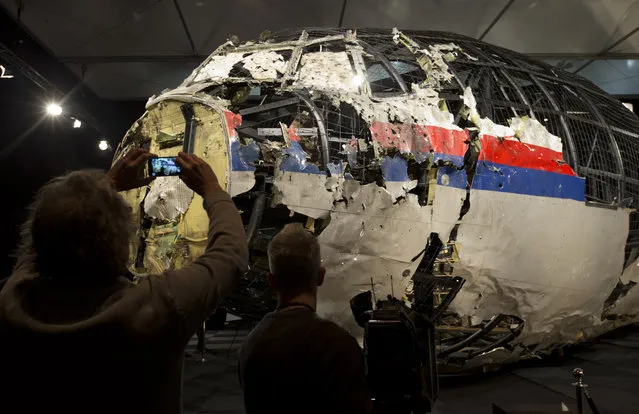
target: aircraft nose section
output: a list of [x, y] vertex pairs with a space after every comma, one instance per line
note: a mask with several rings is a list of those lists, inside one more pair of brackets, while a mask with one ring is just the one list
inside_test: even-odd
[[[205, 251], [208, 228], [208, 217], [203, 207], [201, 197], [192, 191], [176, 176], [156, 178], [150, 186], [125, 192], [123, 196], [132, 208], [134, 222], [139, 224], [139, 236], [130, 242], [130, 260], [133, 270], [138, 273], [161, 273], [167, 269], [184, 267]], [[133, 126], [126, 135], [116, 153], [116, 159], [131, 148], [144, 147], [161, 157], [172, 157], [183, 151], [193, 153], [208, 163], [216, 174], [221, 186], [230, 191], [232, 153], [231, 148], [238, 136], [229, 121], [235, 120], [235, 115], [223, 107], [170, 100], [152, 106]], [[246, 185], [238, 190], [246, 191], [254, 184]]]

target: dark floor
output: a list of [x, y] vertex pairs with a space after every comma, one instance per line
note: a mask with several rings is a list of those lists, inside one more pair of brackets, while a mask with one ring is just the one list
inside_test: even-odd
[[[571, 349], [566, 357], [549, 359], [533, 363], [521, 364], [501, 373], [443, 381], [439, 397], [433, 413], [442, 414], [492, 414], [492, 403], [507, 407], [530, 408], [542, 407], [552, 412], [560, 412], [562, 402], [574, 411], [575, 403], [572, 370], [577, 366], [585, 371], [585, 381], [596, 404], [602, 414], [618, 414], [639, 413], [639, 328], [623, 329], [599, 339], [594, 344]], [[247, 330], [228, 330], [207, 335], [207, 345], [212, 351], [206, 355], [206, 362], [201, 362], [196, 352], [188, 358], [185, 366], [184, 405], [184, 414], [199, 413], [234, 414], [243, 413], [242, 393], [237, 380], [236, 350], [246, 335]], [[192, 342], [189, 351], [193, 352], [196, 343]], [[584, 412], [591, 413], [587, 407]]]

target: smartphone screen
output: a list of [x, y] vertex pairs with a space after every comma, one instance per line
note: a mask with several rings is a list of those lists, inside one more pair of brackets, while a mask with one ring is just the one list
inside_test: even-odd
[[157, 157], [149, 160], [149, 175], [154, 177], [161, 176], [174, 176], [179, 175], [181, 171], [180, 168], [176, 163], [176, 157]]

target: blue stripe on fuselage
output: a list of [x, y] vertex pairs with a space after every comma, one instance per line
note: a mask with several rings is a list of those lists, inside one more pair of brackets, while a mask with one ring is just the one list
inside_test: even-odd
[[[579, 201], [585, 201], [585, 178], [540, 170], [516, 167], [485, 161], [479, 161], [476, 170], [471, 189], [504, 192], [554, 198], [571, 199]], [[318, 174], [327, 174], [315, 165], [306, 162], [306, 153], [297, 142], [293, 142], [291, 147], [282, 149], [287, 156], [280, 165], [280, 170], [292, 172]], [[466, 170], [452, 167], [439, 167], [437, 181], [439, 185], [465, 189], [467, 184]], [[235, 145], [232, 149], [232, 171], [239, 171], [255, 170], [249, 163], [255, 156], [254, 148]], [[434, 153], [434, 160], [450, 161], [460, 167], [463, 163], [463, 157]], [[389, 174], [390, 181], [399, 177], [404, 178], [403, 174]]]
[[[578, 177], [546, 171], [508, 166], [485, 161], [480, 161], [477, 166], [476, 172], [472, 185], [472, 189], [504, 192], [554, 198], [571, 199], [579, 201], [585, 201], [585, 178]], [[440, 169], [438, 175], [438, 184], [464, 189], [466, 188], [466, 171], [446, 167]]]

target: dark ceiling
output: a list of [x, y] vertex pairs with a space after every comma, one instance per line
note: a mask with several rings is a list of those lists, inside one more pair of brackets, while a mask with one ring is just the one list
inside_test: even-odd
[[370, 27], [452, 31], [531, 55], [589, 78], [609, 93], [620, 95], [639, 95], [639, 0], [270, 0], [96, 0], [88, 1], [66, 0], [0, 0], [0, 5], [56, 58], [67, 65], [102, 99], [142, 99], [181, 82], [202, 59], [233, 34], [244, 40], [257, 37], [261, 31], [308, 26]]

